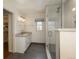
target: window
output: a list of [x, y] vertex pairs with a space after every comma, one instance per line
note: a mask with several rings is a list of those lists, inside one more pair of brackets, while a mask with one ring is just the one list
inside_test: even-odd
[[43, 28], [43, 22], [39, 21], [35, 23], [37, 23], [37, 30], [42, 30]]

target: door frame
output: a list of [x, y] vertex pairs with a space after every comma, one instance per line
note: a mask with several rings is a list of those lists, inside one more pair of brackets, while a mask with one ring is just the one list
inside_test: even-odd
[[[5, 10], [8, 12], [8, 50], [9, 52], [13, 52], [13, 27], [12, 29], [13, 25], [13, 21], [12, 23], [13, 19], [13, 13], [4, 8], [2, 9]], [[4, 19], [3, 18], [3, 20], [4, 20]]]

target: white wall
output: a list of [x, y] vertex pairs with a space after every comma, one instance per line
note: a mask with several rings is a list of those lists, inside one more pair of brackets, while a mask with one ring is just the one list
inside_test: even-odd
[[37, 31], [36, 28], [36, 24], [35, 19], [38, 18], [44, 18], [44, 14], [40, 15], [37, 14], [33, 16], [27, 16], [26, 19], [26, 32], [32, 32], [32, 42], [41, 43], [45, 43], [45, 25], [44, 23], [43, 30], [44, 31]]
[[[13, 52], [16, 52], [16, 45], [19, 43], [16, 43], [17, 37], [16, 36], [17, 34], [23, 32], [21, 31], [25, 31], [25, 27], [23, 26], [25, 26], [25, 22], [19, 21], [19, 18], [17, 18], [21, 15], [19, 14], [14, 14], [13, 17]], [[24, 20], [24, 19], [23, 18], [23, 20]]]
[[34, 29], [32, 33], [32, 42], [43, 43], [45, 43], [45, 33], [44, 26], [42, 31], [38, 31], [36, 30], [36, 26], [35, 24]]
[[23, 17], [17, 16], [17, 19], [15, 21], [15, 34], [20, 33], [24, 31], [25, 31], [25, 21], [22, 20], [27, 20], [22, 18]]

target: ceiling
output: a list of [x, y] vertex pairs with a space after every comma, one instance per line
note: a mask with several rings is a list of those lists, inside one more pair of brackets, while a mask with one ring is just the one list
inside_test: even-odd
[[46, 0], [16, 0], [16, 5], [17, 3], [16, 7], [17, 9], [20, 13], [25, 15], [38, 13], [41, 12], [43, 12], [45, 8], [46, 2]]
[[[60, 0], [15, 0], [17, 10], [23, 15], [24, 15], [24, 16], [33, 14], [33, 15], [37, 13], [44, 13], [45, 11], [45, 7], [48, 3], [53, 4], [58, 4], [62, 1]], [[62, 0], [64, 1], [66, 0]]]

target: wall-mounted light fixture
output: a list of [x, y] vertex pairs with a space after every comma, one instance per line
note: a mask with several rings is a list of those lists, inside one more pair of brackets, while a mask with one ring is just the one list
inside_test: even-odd
[[19, 16], [18, 19], [18, 21], [25, 22], [25, 18], [21, 16]]

